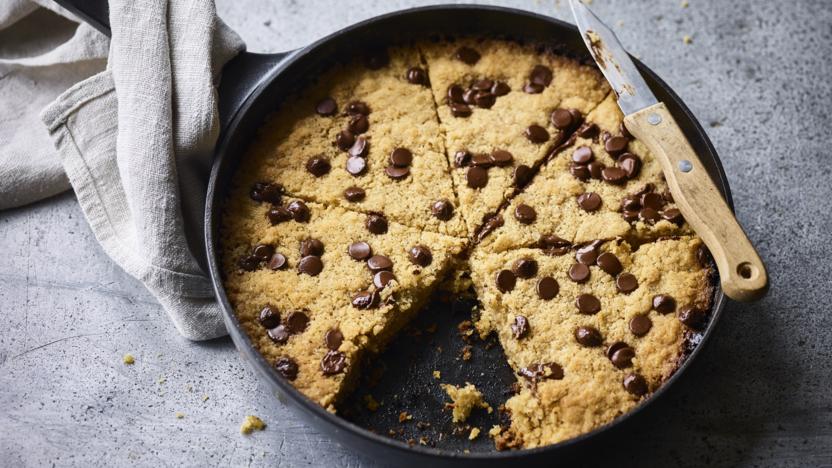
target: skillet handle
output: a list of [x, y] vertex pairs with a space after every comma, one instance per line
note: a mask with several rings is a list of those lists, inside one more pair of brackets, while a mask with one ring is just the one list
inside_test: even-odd
[[55, 0], [55, 2], [78, 17], [92, 26], [103, 34], [109, 37], [111, 34], [109, 19], [109, 9], [108, 0]]
[[290, 52], [266, 54], [244, 52], [237, 55], [224, 66], [220, 83], [218, 89], [218, 104], [221, 134], [225, 131], [228, 125], [255, 90], [263, 83], [264, 79]]

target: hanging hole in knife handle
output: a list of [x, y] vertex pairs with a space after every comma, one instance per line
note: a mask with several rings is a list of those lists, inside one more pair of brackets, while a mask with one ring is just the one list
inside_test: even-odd
[[719, 271], [722, 289], [728, 297], [740, 301], [753, 301], [764, 296], [768, 288], [768, 280], [765, 266], [748, 238], [679, 127], [663, 103], [659, 103], [625, 117], [625, 125], [629, 132], [644, 143], [661, 165], [674, 201], [688, 223], [708, 247]]

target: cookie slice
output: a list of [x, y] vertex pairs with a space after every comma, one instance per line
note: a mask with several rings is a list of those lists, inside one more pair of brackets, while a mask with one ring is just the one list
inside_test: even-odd
[[512, 200], [502, 216], [502, 225], [484, 239], [483, 243], [496, 252], [523, 246], [546, 245], [552, 242], [582, 243], [597, 239], [609, 239], [624, 237], [636, 243], [652, 240], [664, 236], [691, 235], [692, 231], [673, 202], [659, 163], [641, 142], [630, 137], [622, 126], [623, 116], [612, 93], [586, 117], [586, 121], [575, 133], [573, 142], [555, 155], [540, 171], [532, 182]]
[[306, 91], [303, 98], [283, 106], [279, 113], [266, 124], [251, 147], [243, 164], [250, 184], [264, 179], [282, 184], [288, 194], [310, 201], [340, 206], [364, 212], [382, 212], [392, 220], [417, 228], [465, 238], [467, 230], [460, 214], [450, 175], [442, 137], [433, 107], [433, 100], [418, 50], [394, 48], [330, 71]]
[[378, 352], [391, 338], [425, 303], [433, 290], [444, 276], [453, 256], [463, 250], [463, 240], [410, 227], [377, 216], [285, 197], [272, 203], [251, 201], [238, 193], [227, 206], [222, 229], [223, 267], [227, 273], [225, 288], [239, 319], [253, 343], [270, 362], [303, 393], [324, 407], [332, 410], [339, 397], [353, 386], [361, 356], [366, 351]]
[[597, 70], [539, 48], [506, 41], [461, 39], [453, 42], [424, 43], [419, 46], [427, 63], [430, 81], [461, 207], [469, 232], [473, 232], [498, 210], [508, 197], [527, 182], [548, 153], [576, 128], [583, 116], [598, 104], [610, 89]]
[[660, 385], [677, 368], [687, 330], [704, 326], [710, 305], [709, 271], [700, 264], [698, 258], [701, 241], [693, 236], [644, 244], [634, 253], [625, 241], [595, 243], [577, 252], [571, 251], [559, 256], [543, 255], [539, 249], [519, 249], [490, 254], [478, 249], [472, 257], [474, 283], [483, 306], [482, 315], [477, 325], [481, 333], [497, 332], [510, 364], [517, 373], [522, 390], [505, 404], [511, 412], [511, 428], [497, 439], [500, 444], [534, 447], [564, 440], [606, 423], [635, 406], [642, 397]]

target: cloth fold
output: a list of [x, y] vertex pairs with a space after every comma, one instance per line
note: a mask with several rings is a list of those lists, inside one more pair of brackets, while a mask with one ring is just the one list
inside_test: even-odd
[[[202, 217], [213, 149], [219, 131], [215, 85], [223, 65], [245, 47], [241, 39], [217, 17], [213, 0], [110, 0], [111, 42], [82, 23], [71, 39], [37, 56], [19, 57], [0, 73], [8, 72], [19, 87], [38, 86], [24, 79], [44, 59], [64, 72], [80, 69], [88, 57], [98, 57], [100, 68], [59, 90], [41, 113], [42, 124], [37, 128], [52, 143], [51, 150], [33, 144], [16, 146], [21, 162], [6, 158], [10, 153], [0, 144], [0, 173], [12, 175], [0, 180], [1, 208], [18, 205], [62, 190], [59, 183], [49, 184], [50, 177], [64, 177], [70, 184], [95, 235], [105, 252], [123, 269], [142, 282], [159, 301], [182, 336], [195, 340], [214, 338], [226, 333], [211, 285], [197, 259], [202, 256]], [[40, 108], [16, 102], [25, 119]], [[16, 98], [0, 86], [0, 99], [4, 104]], [[105, 71], [100, 52], [108, 48]], [[66, 79], [52, 84], [49, 91], [67, 83]], [[0, 132], [6, 132], [6, 119], [0, 122]], [[49, 187], [33, 194], [32, 186]], [[55, 172], [54, 161], [60, 161], [61, 172]], [[49, 161], [49, 170], [42, 170], [43, 161]], [[16, 15], [0, 11], [0, 18]], [[13, 0], [19, 5], [27, 6], [22, 0]]]

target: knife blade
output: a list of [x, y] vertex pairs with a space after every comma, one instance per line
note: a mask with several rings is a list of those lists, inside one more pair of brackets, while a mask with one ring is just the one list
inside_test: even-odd
[[629, 133], [645, 144], [661, 167], [675, 204], [687, 222], [710, 250], [719, 272], [721, 286], [726, 295], [736, 300], [747, 301], [758, 299], [766, 293], [768, 286], [767, 274], [765, 266], [691, 145], [665, 104], [658, 101], [613, 32], [579, 0], [570, 0], [571, 7], [582, 37], [599, 68], [615, 92], [618, 104], [624, 114], [623, 123]]
[[657, 99], [651, 91], [627, 53], [614, 33], [583, 3], [579, 0], [569, 0], [572, 11], [583, 40], [603, 74], [612, 87], [618, 99], [618, 103], [624, 114], [631, 114], [657, 103]]

